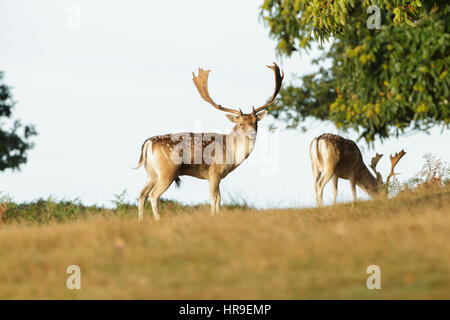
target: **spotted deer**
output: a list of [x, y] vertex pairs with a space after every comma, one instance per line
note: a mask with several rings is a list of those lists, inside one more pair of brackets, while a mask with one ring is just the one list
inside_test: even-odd
[[357, 201], [356, 190], [356, 186], [358, 186], [371, 197], [373, 198], [382, 193], [386, 194], [387, 189], [382, 186], [387, 186], [391, 178], [395, 175], [394, 169], [398, 162], [407, 153], [403, 150], [390, 157], [391, 165], [391, 170], [384, 184], [381, 174], [376, 169], [377, 164], [383, 155], [376, 153], [376, 156], [372, 158], [370, 167], [376, 175], [374, 177], [363, 161], [360, 150], [354, 141], [346, 139], [334, 134], [323, 134], [312, 140], [310, 147], [310, 155], [312, 166], [313, 175], [315, 180], [314, 185], [317, 202], [319, 207], [323, 207], [323, 189], [331, 178], [333, 185], [333, 203], [336, 204], [336, 200], [338, 189], [338, 179], [340, 178], [349, 180], [353, 196], [354, 201]]
[[282, 84], [284, 75], [275, 62], [273, 66], [267, 66], [274, 72], [275, 82], [275, 89], [269, 101], [259, 108], [253, 108], [252, 113], [246, 114], [240, 110], [223, 107], [213, 101], [208, 91], [208, 78], [210, 70], [199, 69], [197, 77], [193, 72], [193, 81], [202, 99], [217, 109], [229, 113], [225, 115], [235, 125], [229, 134], [207, 133], [185, 133], [169, 134], [151, 137], [144, 142], [141, 148], [140, 160], [136, 169], [143, 165], [148, 175], [147, 183], [139, 195], [138, 220], [143, 219], [145, 201], [150, 197], [153, 213], [156, 220], [160, 219], [158, 201], [160, 197], [175, 180], [177, 186], [180, 181], [179, 177], [184, 175], [209, 180], [209, 185], [211, 204], [211, 215], [219, 212], [221, 199], [219, 186], [222, 179], [235, 169], [247, 158], [254, 148], [259, 121], [267, 114], [267, 108], [273, 104]]

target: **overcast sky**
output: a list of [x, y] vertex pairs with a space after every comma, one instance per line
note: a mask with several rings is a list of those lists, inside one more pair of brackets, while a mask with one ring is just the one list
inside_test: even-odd
[[[310, 61], [320, 53], [316, 50], [281, 61], [275, 57], [275, 42], [269, 38], [267, 29], [259, 18], [259, 10], [262, 0], [196, 1], [123, 1], [1, 0], [0, 5], [0, 70], [5, 71], [5, 82], [12, 86], [16, 105], [14, 115], [25, 123], [34, 123], [40, 134], [34, 139], [36, 146], [29, 154], [29, 162], [18, 171], [0, 173], [0, 189], [17, 201], [28, 201], [51, 196], [68, 199], [80, 198], [86, 204], [110, 205], [114, 195], [126, 189], [132, 202], [146, 181], [145, 169], [131, 170], [138, 162], [141, 144], [149, 136], [186, 131], [230, 132], [232, 125], [222, 113], [201, 100], [192, 82], [192, 72], [201, 67], [211, 69], [209, 88], [214, 100], [220, 104], [239, 107], [248, 112], [252, 105], [261, 106], [273, 92], [273, 74], [264, 66], [276, 60], [286, 73], [285, 83], [291, 82], [293, 72], [300, 75], [314, 71]], [[258, 207], [315, 206], [311, 168], [308, 151], [310, 140], [324, 132], [337, 132], [333, 126], [317, 122], [311, 123], [309, 132], [283, 131], [269, 133], [267, 129], [272, 120], [268, 116], [260, 124], [256, 148], [248, 159], [221, 183], [222, 197], [226, 203], [232, 198], [241, 198]], [[445, 160], [450, 159], [449, 132], [436, 129], [429, 135], [421, 133], [376, 144], [376, 151], [387, 154], [404, 148], [408, 153], [397, 166], [402, 178], [412, 177], [422, 166], [424, 153], [429, 152]], [[183, 176], [181, 189], [170, 188], [163, 196], [188, 203], [209, 202], [208, 181]], [[352, 198], [347, 181], [341, 180], [339, 200], [346, 201]], [[365, 161], [369, 161], [374, 152], [362, 144]], [[384, 174], [389, 170], [389, 162], [386, 156], [379, 165]], [[331, 198], [331, 186], [327, 185], [324, 198], [329, 202]]]

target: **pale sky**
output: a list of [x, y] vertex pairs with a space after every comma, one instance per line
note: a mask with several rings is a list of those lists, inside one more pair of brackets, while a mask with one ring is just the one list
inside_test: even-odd
[[[294, 73], [301, 75], [315, 70], [310, 61], [319, 54], [317, 50], [280, 61], [275, 54], [275, 42], [269, 38], [267, 29], [259, 18], [259, 7], [264, 0], [228, 1], [123, 1], [1, 0], [0, 5], [0, 70], [5, 71], [5, 82], [13, 88], [14, 99], [18, 101], [13, 115], [25, 123], [35, 123], [39, 134], [34, 140], [37, 146], [29, 152], [29, 162], [18, 171], [0, 173], [0, 190], [19, 202], [54, 196], [58, 199], [80, 198], [84, 203], [110, 206], [114, 195], [126, 189], [132, 202], [146, 182], [145, 169], [133, 170], [129, 168], [137, 164], [142, 142], [150, 136], [187, 131], [229, 132], [232, 126], [223, 113], [213, 108], [201, 99], [192, 82], [192, 72], [199, 67], [210, 69], [210, 92], [215, 101], [223, 105], [240, 107], [248, 113], [252, 105], [261, 106], [273, 91], [273, 74], [265, 66], [276, 60], [286, 73], [285, 84], [291, 81]], [[309, 132], [287, 131], [267, 132], [272, 119], [267, 116], [260, 124], [256, 148], [248, 159], [222, 181], [221, 188], [224, 203], [236, 196], [258, 207], [299, 207], [315, 205], [311, 168], [308, 151], [310, 140], [324, 132], [338, 133], [332, 125], [317, 122], [311, 123]], [[376, 152], [387, 154], [378, 166], [386, 174], [389, 168], [388, 153], [404, 149], [408, 152], [398, 166], [400, 180], [413, 176], [422, 166], [424, 153], [429, 152], [445, 160], [450, 159], [449, 132], [436, 129], [430, 135], [419, 133], [376, 144]], [[208, 181], [183, 176], [181, 189], [171, 188], [162, 196], [188, 203], [209, 202]], [[352, 197], [346, 180], [340, 180], [339, 201], [347, 201]], [[360, 142], [365, 160], [369, 161], [375, 152]], [[331, 197], [331, 185], [325, 188], [325, 199], [329, 204]]]

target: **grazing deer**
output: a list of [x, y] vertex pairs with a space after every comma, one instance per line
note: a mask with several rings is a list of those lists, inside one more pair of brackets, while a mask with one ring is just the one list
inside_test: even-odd
[[333, 185], [333, 195], [334, 199], [333, 203], [336, 204], [336, 200], [338, 188], [338, 178], [349, 179], [351, 187], [354, 201], [357, 201], [356, 192], [356, 184], [362, 189], [372, 198], [384, 191], [386, 193], [387, 189], [382, 187], [388, 184], [392, 176], [396, 175], [394, 168], [402, 157], [406, 154], [403, 150], [390, 157], [391, 163], [391, 170], [386, 180], [386, 183], [383, 183], [381, 174], [376, 170], [376, 166], [383, 154], [377, 154], [372, 159], [370, 166], [377, 177], [373, 176], [363, 161], [361, 153], [357, 145], [352, 141], [333, 134], [323, 134], [311, 141], [310, 150], [310, 154], [312, 165], [312, 169], [315, 180], [315, 192], [319, 208], [323, 206], [323, 189], [330, 179], [332, 179]]
[[210, 70], [199, 69], [197, 78], [193, 72], [193, 81], [201, 97], [215, 108], [228, 113], [226, 117], [235, 124], [230, 134], [204, 133], [187, 133], [169, 134], [151, 137], [143, 143], [138, 167], [144, 165], [148, 175], [147, 183], [139, 195], [139, 220], [143, 220], [144, 206], [149, 196], [155, 220], [161, 219], [158, 208], [158, 200], [174, 180], [179, 185], [179, 177], [185, 175], [208, 180], [209, 184], [211, 204], [211, 214], [213, 215], [219, 211], [220, 205], [220, 191], [219, 187], [221, 180], [242, 163], [249, 155], [254, 148], [257, 132], [257, 124], [267, 113], [266, 109], [273, 104], [280, 89], [284, 75], [275, 63], [268, 67], [273, 70], [275, 77], [275, 87], [273, 95], [267, 103], [248, 114], [244, 114], [241, 110], [226, 108], [216, 104], [210, 96], [208, 90], [208, 77]]

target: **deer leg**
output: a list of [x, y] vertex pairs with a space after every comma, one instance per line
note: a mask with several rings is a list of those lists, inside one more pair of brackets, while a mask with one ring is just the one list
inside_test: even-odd
[[317, 195], [319, 202], [318, 206], [321, 207], [323, 206], [323, 190], [325, 186], [334, 174], [333, 170], [329, 170], [324, 172], [323, 173], [319, 179], [317, 188], [318, 196]]
[[219, 212], [220, 202], [220, 188], [219, 190], [220, 179], [219, 179], [215, 177], [211, 177], [209, 180], [210, 189], [211, 207], [211, 215], [215, 215], [214, 214]]
[[149, 176], [146, 184], [139, 194], [139, 199], [138, 216], [138, 220], [142, 222], [143, 219], [145, 204], [149, 196], [149, 194], [155, 185], [157, 180], [156, 181], [156, 177], [152, 176]]
[[173, 181], [173, 177], [166, 177], [160, 176], [156, 184], [150, 193], [150, 199], [154, 216], [155, 220], [160, 220], [160, 216], [159, 212], [158, 203], [160, 197], [169, 187]]
[[339, 177], [336, 175], [335, 174], [332, 178], [333, 188], [333, 204], [336, 205], [336, 201], [338, 190], [338, 181]]
[[354, 179], [350, 179], [351, 190], [352, 192], [354, 202], [355, 201], [357, 201], [356, 187], [356, 183]]
[[317, 202], [317, 205], [320, 206], [320, 201], [319, 197], [318, 184], [319, 181], [321, 176], [321, 172], [317, 172], [315, 175], [314, 188], [315, 193]]
[[317, 204], [319, 206], [320, 206], [320, 202], [318, 190], [318, 183], [321, 176], [321, 172], [317, 169], [317, 167], [313, 160], [312, 163], [312, 170], [314, 178], [314, 190], [316, 198]]
[[215, 207], [216, 213], [219, 213], [220, 209], [221, 196], [220, 192], [220, 188], [219, 186], [217, 190], [218, 192], [216, 199]]

